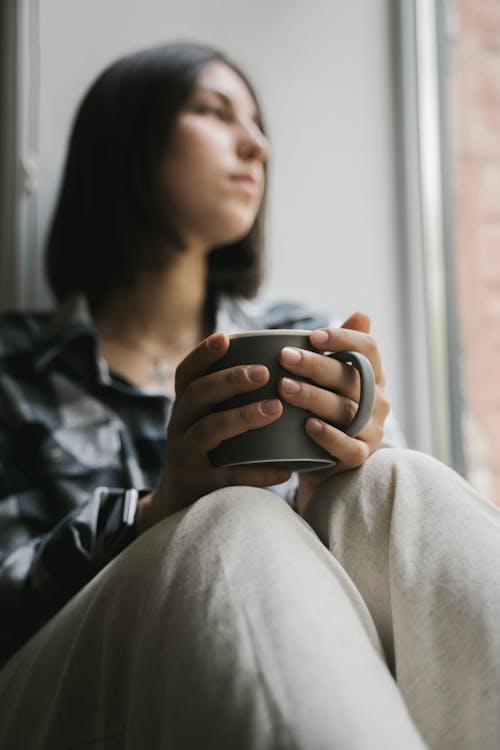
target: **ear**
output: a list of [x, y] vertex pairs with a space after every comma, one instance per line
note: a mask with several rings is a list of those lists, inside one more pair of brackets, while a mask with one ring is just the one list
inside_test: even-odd
[[358, 331], [364, 333], [369, 333], [371, 328], [371, 323], [370, 319], [366, 314], [359, 312], [355, 312], [347, 318], [344, 322], [341, 327], [342, 328]]

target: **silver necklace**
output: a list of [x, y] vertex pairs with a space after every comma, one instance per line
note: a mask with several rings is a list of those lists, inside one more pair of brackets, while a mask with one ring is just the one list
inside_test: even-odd
[[[168, 363], [166, 355], [161, 353], [152, 351], [138, 342], [121, 336], [109, 335], [105, 333], [101, 333], [101, 337], [103, 341], [107, 341], [144, 355], [148, 357], [152, 363], [151, 378], [161, 387], [165, 387], [172, 381], [176, 367]], [[183, 352], [181, 347], [171, 348], [173, 354]]]

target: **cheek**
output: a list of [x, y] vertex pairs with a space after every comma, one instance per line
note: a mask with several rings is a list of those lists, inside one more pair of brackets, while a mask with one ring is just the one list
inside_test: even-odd
[[179, 127], [171, 142], [163, 163], [162, 175], [164, 188], [178, 219], [187, 226], [203, 233], [212, 244], [221, 244], [235, 240], [247, 233], [254, 221], [262, 198], [256, 195], [254, 200], [228, 188], [227, 174], [233, 169], [232, 142], [225, 130], [214, 127], [212, 123], [202, 121], [193, 126]]
[[199, 213], [217, 208], [217, 202], [226, 198], [225, 177], [227, 158], [227, 147], [222, 136], [215, 133], [207, 133], [200, 129], [191, 129], [182, 133], [171, 142], [169, 151], [165, 158], [162, 173], [162, 181], [166, 195], [171, 202], [175, 211], [194, 217]]
[[221, 169], [230, 147], [228, 136], [220, 129], [214, 128], [212, 123], [202, 121], [198, 123], [180, 127], [171, 144], [169, 151], [170, 159], [166, 158], [178, 172], [184, 169], [189, 172], [194, 168], [198, 174], [202, 169], [205, 173], [213, 169], [215, 173]]

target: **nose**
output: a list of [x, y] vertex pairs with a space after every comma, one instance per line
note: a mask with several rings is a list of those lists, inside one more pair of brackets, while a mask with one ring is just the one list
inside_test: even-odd
[[237, 151], [239, 156], [244, 159], [257, 160], [262, 162], [266, 161], [269, 152], [270, 144], [268, 139], [256, 123], [253, 120], [247, 123], [241, 122], [241, 126], [239, 130], [237, 146]]

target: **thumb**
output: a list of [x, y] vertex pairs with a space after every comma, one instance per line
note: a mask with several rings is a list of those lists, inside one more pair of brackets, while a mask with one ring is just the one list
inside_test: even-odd
[[340, 327], [346, 329], [355, 330], [364, 333], [370, 333], [371, 323], [369, 316], [363, 313], [359, 312], [355, 312], [348, 317]]

